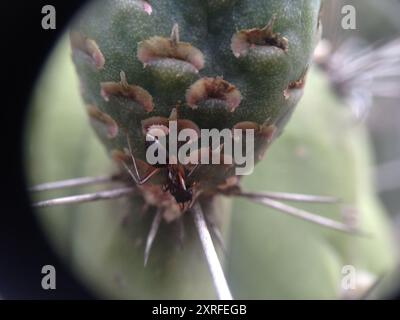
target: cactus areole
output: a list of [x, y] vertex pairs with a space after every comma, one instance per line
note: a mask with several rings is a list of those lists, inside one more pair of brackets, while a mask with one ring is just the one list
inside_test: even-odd
[[[217, 130], [252, 130], [254, 134], [254, 161], [259, 161], [272, 141], [280, 134], [302, 95], [306, 75], [320, 32], [319, 15], [321, 0], [164, 0], [99, 0], [91, 2], [75, 20], [70, 31], [72, 55], [81, 84], [81, 90], [91, 123], [110, 155], [125, 174], [130, 173], [147, 203], [165, 209], [165, 218], [174, 219], [187, 210], [196, 198], [226, 192], [237, 185], [238, 177], [235, 172], [236, 161], [227, 161], [222, 143], [217, 149], [211, 144], [186, 155], [191, 161], [156, 165], [149, 163], [146, 151], [159, 140], [150, 133], [155, 129], [169, 137], [171, 123], [175, 123], [179, 134], [185, 128], [199, 133], [202, 129]], [[215, 155], [216, 151], [222, 159], [220, 164], [195, 164], [201, 154]]]

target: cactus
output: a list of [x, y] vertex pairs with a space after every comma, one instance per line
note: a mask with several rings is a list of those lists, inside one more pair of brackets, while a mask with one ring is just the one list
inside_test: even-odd
[[[146, 128], [150, 125], [165, 125], [168, 119], [178, 119], [184, 127], [228, 129], [237, 128], [255, 128], [258, 133], [256, 151], [261, 156], [272, 141], [281, 133], [301, 96], [313, 48], [319, 36], [318, 16], [320, 1], [244, 1], [104, 1], [89, 5], [73, 25], [70, 35], [73, 59], [79, 78], [81, 91], [91, 123], [106, 148], [106, 157], [88, 127], [78, 101], [71, 86], [58, 87], [47, 82], [49, 95], [42, 97], [43, 85], [39, 87], [36, 103], [45, 111], [40, 113], [32, 135], [33, 141], [51, 141], [31, 153], [35, 173], [34, 182], [78, 176], [110, 173], [117, 166], [128, 160], [129, 140], [142, 173], [147, 167], [144, 156]], [[190, 217], [184, 215], [171, 196], [165, 200], [161, 180], [152, 179], [137, 196], [93, 204], [40, 210], [40, 216], [47, 232], [59, 251], [71, 264], [83, 281], [100, 296], [119, 298], [216, 298], [215, 294]], [[253, 298], [280, 297], [337, 297], [339, 265], [349, 261], [346, 246], [353, 242], [352, 237], [315, 231], [284, 217], [266, 218], [259, 225], [261, 208], [243, 206], [242, 200], [235, 200], [233, 220], [231, 224], [229, 204], [222, 198], [214, 196], [229, 180], [233, 173], [218, 166], [199, 171], [193, 177], [205, 192], [200, 200], [207, 216], [222, 226], [227, 248], [227, 275], [235, 297]], [[315, 101], [309, 100], [296, 122], [269, 162], [261, 161], [257, 172], [244, 180], [244, 185], [259, 189], [267, 179], [272, 187], [275, 183], [297, 192], [309, 191], [317, 194], [321, 185], [320, 177], [307, 176], [318, 187], [300, 191], [289, 186], [307, 185], [298, 179], [305, 171], [296, 157], [290, 157], [294, 145], [304, 140], [315, 153], [312, 164], [318, 167], [322, 176], [327, 174], [324, 190], [331, 194], [342, 195], [350, 202], [375, 203], [370, 190], [360, 189], [356, 195], [351, 191], [360, 184], [370, 185], [362, 176], [351, 177], [352, 165], [365, 167], [365, 163], [349, 149], [326, 137], [337, 135], [346, 139], [340, 128], [347, 123], [339, 108], [334, 112], [315, 107]], [[365, 246], [373, 244], [370, 252], [362, 251], [357, 258], [363, 268], [376, 274], [393, 264], [385, 221], [378, 210], [365, 210], [369, 228], [380, 237], [372, 242], [360, 242]], [[272, 258], [292, 272], [297, 272], [287, 257], [296, 256], [296, 251], [284, 245], [280, 255], [270, 246], [264, 254], [263, 229], [267, 224], [271, 230], [281, 230], [281, 235], [271, 232], [271, 237], [284, 236], [310, 259], [296, 258], [295, 266], [300, 266], [298, 283], [287, 282], [287, 274], [278, 275], [275, 268], [267, 268]], [[161, 225], [148, 265], [143, 268], [143, 252], [147, 236], [156, 210], [142, 214], [147, 204], [167, 208], [162, 215], [169, 223]], [[318, 287], [301, 282], [302, 276], [313, 277], [302, 267], [310, 261], [318, 261], [314, 277], [325, 284]], [[330, 163], [330, 168], [318, 165], [326, 159], [327, 151], [347, 154], [349, 162]], [[71, 90], [65, 100], [67, 105], [48, 111], [49, 100], [64, 101], [56, 94], [59, 90]], [[287, 160], [292, 175], [283, 177], [279, 168], [283, 159]], [[316, 232], [316, 236], [310, 236], [304, 248], [295, 237]], [[365, 146], [364, 135], [355, 133], [353, 138]], [[63, 62], [49, 68], [59, 74]], [[329, 172], [343, 172], [340, 182]], [[64, 115], [66, 123], [58, 126], [55, 121]], [[63, 137], [73, 134], [76, 141], [68, 141]], [[312, 122], [306, 112], [312, 112], [316, 120]], [[180, 223], [186, 231], [182, 242]], [[72, 76], [69, 64], [64, 74]], [[249, 265], [243, 264], [244, 256], [249, 257]], [[283, 234], [288, 226], [292, 236]], [[257, 286], [255, 279], [265, 279]], [[126, 185], [128, 180], [123, 177], [121, 184]], [[255, 272], [251, 277], [246, 277], [247, 272]], [[327, 135], [315, 134], [319, 129]], [[50, 145], [56, 153], [48, 153]], [[241, 245], [247, 251], [241, 255]], [[251, 268], [253, 261], [259, 268]], [[279, 249], [280, 239], [274, 244]], [[60, 49], [65, 56], [65, 46]]]
[[[359, 270], [368, 271], [377, 277], [394, 267], [395, 250], [391, 243], [389, 221], [378, 202], [371, 182], [369, 142], [362, 125], [352, 126], [347, 109], [334, 98], [326, 78], [320, 73], [312, 72], [309, 76], [309, 88], [282, 137], [272, 146], [268, 156], [256, 166], [254, 174], [244, 178], [241, 184], [250, 190], [271, 190], [338, 195], [361, 210], [360, 226], [373, 235], [367, 238], [350, 236], [338, 232], [325, 230], [241, 199], [234, 200], [234, 210], [232, 219], [228, 209], [219, 209], [218, 221], [222, 224], [227, 250], [225, 263], [227, 278], [235, 298], [340, 298], [341, 267], [351, 264]], [[184, 215], [186, 231], [182, 248], [177, 247], [172, 235], [177, 233], [177, 221], [162, 225], [154, 244], [147, 268], [143, 267], [144, 241], [151, 223], [150, 215], [140, 215], [140, 207], [128, 206], [123, 199], [95, 203], [37, 209], [37, 215], [51, 244], [84, 283], [99, 297], [128, 299], [163, 298], [216, 298], [196, 235], [192, 236], [194, 224]], [[103, 175], [113, 170], [113, 165], [87, 122], [78, 91], [78, 82], [69, 58], [69, 48], [64, 40], [55, 51], [44, 70], [33, 100], [27, 136], [27, 167], [31, 185], [72, 177]], [[76, 188], [70, 190], [53, 191], [34, 196], [35, 200], [87, 192], [94, 189]], [[305, 205], [304, 209], [312, 209], [333, 218], [339, 218], [340, 210], [323, 205]], [[57, 81], [62, 73], [63, 81]]]
[[[178, 131], [188, 128], [198, 131], [202, 129], [255, 129], [255, 160], [259, 161], [270, 143], [278, 136], [287, 122], [302, 94], [306, 74], [320, 31], [318, 17], [321, 1], [315, 0], [297, 2], [289, 1], [181, 1], [162, 1], [96, 1], [80, 14], [73, 25], [70, 35], [73, 60], [80, 79], [82, 93], [92, 125], [111, 156], [118, 162], [136, 174], [136, 180], [156, 170], [146, 160], [146, 136], [153, 127], [163, 128], [168, 136], [169, 120], [177, 120]], [[202, 198], [215, 195], [219, 190], [236, 184], [234, 165], [200, 165], [185, 182], [194, 197], [202, 193]], [[162, 187], [166, 179], [162, 173], [158, 174], [140, 188], [147, 203], [154, 206], [163, 207], [163, 217], [169, 221], [174, 220], [188, 208], [179, 209], [174, 192], [163, 192]], [[194, 168], [190, 164], [185, 167], [183, 177]], [[134, 154], [134, 160], [130, 160], [127, 150]]]

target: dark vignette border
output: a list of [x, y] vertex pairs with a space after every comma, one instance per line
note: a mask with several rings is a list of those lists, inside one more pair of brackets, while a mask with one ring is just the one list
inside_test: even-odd
[[[88, 299], [92, 298], [88, 291], [79, 283], [62, 263], [48, 245], [29, 206], [28, 196], [25, 190], [25, 178], [22, 160], [22, 146], [27, 108], [33, 87], [43, 65], [57, 40], [78, 8], [86, 2], [82, 0], [60, 0], [56, 1], [26, 0], [24, 1], [4, 1], [2, 5], [1, 22], [1, 69], [5, 70], [2, 74], [2, 101], [0, 111], [2, 124], [1, 129], [2, 135], [1, 160], [0, 239], [0, 296], [4, 299]], [[57, 290], [42, 290], [41, 285], [41, 267], [47, 263], [56, 266], [57, 276]], [[48, 4], [53, 5], [56, 9], [57, 30], [43, 30], [41, 26], [42, 15], [41, 11], [43, 6]]]

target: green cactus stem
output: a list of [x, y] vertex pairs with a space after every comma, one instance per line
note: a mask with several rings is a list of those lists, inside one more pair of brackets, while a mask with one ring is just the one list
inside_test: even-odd
[[[280, 134], [302, 95], [304, 82], [314, 48], [320, 35], [319, 13], [320, 0], [294, 1], [265, 0], [261, 1], [190, 1], [174, 0], [158, 1], [113, 1], [94, 1], [80, 13], [72, 26], [70, 35], [73, 60], [80, 80], [82, 95], [93, 127], [112, 158], [133, 173], [136, 169], [127, 150], [131, 149], [137, 164], [139, 176], [144, 177], [155, 169], [146, 160], [146, 136], [152, 128], [162, 128], [167, 136], [170, 131], [168, 120], [177, 120], [179, 129], [191, 128], [197, 131], [204, 129], [255, 129], [255, 160], [259, 161], [272, 141]], [[235, 183], [235, 163], [230, 166], [211, 165], [199, 167], [188, 182], [193, 188], [194, 196], [215, 194], [219, 190]], [[160, 206], [159, 196], [166, 178], [161, 170], [140, 188], [146, 201], [154, 206]], [[165, 218], [169, 220], [177, 218], [182, 210], [171, 195], [163, 204]], [[184, 170], [189, 173], [194, 166], [188, 164]]]

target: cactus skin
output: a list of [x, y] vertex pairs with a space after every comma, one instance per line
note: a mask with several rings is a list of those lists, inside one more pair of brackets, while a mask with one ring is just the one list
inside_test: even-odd
[[[267, 147], [279, 134], [287, 122], [302, 94], [304, 82], [314, 47], [320, 35], [319, 14], [320, 0], [293, 1], [287, 0], [246, 0], [236, 1], [170, 0], [156, 1], [118, 0], [114, 1], [95, 1], [82, 12], [73, 25], [71, 33], [72, 56], [80, 79], [82, 94], [93, 126], [111, 156], [116, 160], [124, 159], [128, 134], [132, 143], [135, 156], [144, 171], [150, 169], [145, 160], [145, 135], [147, 126], [166, 122], [175, 107], [183, 127], [212, 129], [256, 128], [255, 161], [261, 159]], [[214, 193], [216, 187], [226, 184], [228, 178], [234, 175], [232, 166], [221, 170], [221, 166], [202, 166], [192, 177], [198, 188]], [[144, 188], [148, 198], [154, 198], [154, 191]], [[176, 215], [171, 203], [169, 215], [172, 220]], [[161, 180], [151, 179], [152, 184], [159, 184]]]

